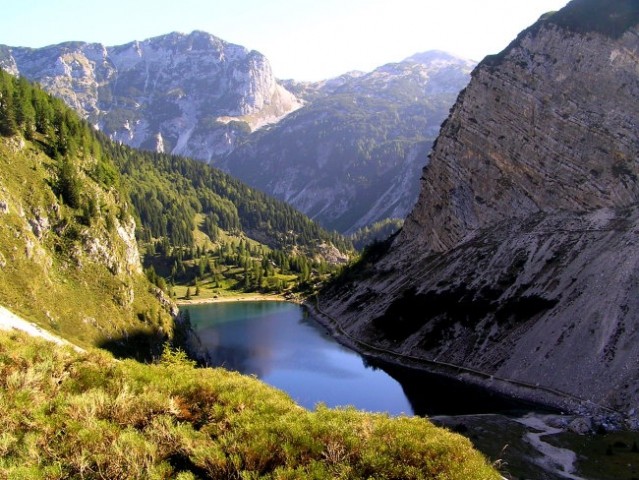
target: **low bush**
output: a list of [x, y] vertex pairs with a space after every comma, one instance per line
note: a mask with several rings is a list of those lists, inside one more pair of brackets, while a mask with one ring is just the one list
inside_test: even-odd
[[219, 478], [328, 479], [500, 479], [499, 474], [466, 438], [434, 425], [425, 418], [366, 413], [351, 408], [330, 409], [320, 405], [313, 411], [302, 409], [285, 394], [255, 379], [221, 369], [197, 368], [180, 352], [167, 350], [157, 364], [142, 364], [131, 360], [117, 361], [106, 352], [96, 349], [83, 353], [30, 338], [19, 333], [0, 333], [0, 478], [169, 479]]

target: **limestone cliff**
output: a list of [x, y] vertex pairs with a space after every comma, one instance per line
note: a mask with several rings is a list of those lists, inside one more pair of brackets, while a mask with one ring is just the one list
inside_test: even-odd
[[218, 165], [236, 177], [291, 204], [327, 228], [349, 234], [383, 219], [405, 217], [414, 205], [419, 192], [419, 176], [439, 129], [461, 89], [466, 86], [475, 63], [440, 51], [431, 51], [417, 54], [401, 62], [388, 64], [367, 73], [347, 74], [337, 78], [311, 84], [288, 82], [288, 87], [306, 100], [306, 105], [274, 125], [257, 132], [227, 156], [219, 160]]
[[69, 42], [37, 49], [0, 46], [0, 68], [38, 83], [49, 92], [63, 99], [66, 103], [112, 138], [134, 147], [188, 156], [208, 161], [215, 154], [228, 153], [238, 140], [254, 129], [274, 121], [301, 106], [297, 98], [281, 86], [274, 77], [268, 60], [261, 54], [227, 42], [205, 32], [195, 31], [189, 34], [174, 33], [113, 47], [82, 42]]
[[401, 232], [379, 252], [371, 256], [340, 284], [329, 289], [319, 298], [318, 307], [353, 346], [367, 346], [423, 359], [422, 364], [471, 378], [508, 392], [574, 409], [594, 404], [631, 414], [639, 399], [639, 236], [639, 163], [639, 103], [639, 4], [635, 1], [572, 0], [562, 11], [546, 15], [524, 32], [499, 55], [486, 58], [474, 71], [469, 86], [461, 93], [441, 131], [422, 176], [420, 197]]

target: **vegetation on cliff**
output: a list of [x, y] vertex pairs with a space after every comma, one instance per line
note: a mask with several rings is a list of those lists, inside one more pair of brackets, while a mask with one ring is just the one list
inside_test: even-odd
[[632, 27], [639, 23], [639, 3], [635, 0], [615, 0], [611, 1], [593, 0], [571, 0], [562, 10], [548, 12], [540, 17], [539, 21], [524, 30], [503, 50], [497, 54], [487, 56], [481, 63], [486, 66], [496, 67], [503, 61], [509, 51], [515, 46], [521, 43], [522, 39], [528, 35], [536, 32], [545, 25], [550, 24], [557, 26], [575, 34], [585, 35], [591, 33], [597, 33], [615, 39], [619, 38]]
[[[61, 101], [51, 97], [25, 81], [0, 72], [0, 231], [0, 303], [23, 317], [76, 343], [86, 346], [112, 342], [141, 354], [173, 336], [173, 322], [170, 309], [160, 303], [156, 291], [143, 275], [134, 235], [135, 225], [118, 170], [109, 157], [103, 154], [101, 145], [90, 127], [83, 122]], [[134, 338], [147, 339], [143, 344], [130, 342]]]
[[[326, 231], [289, 206], [248, 187], [220, 171], [193, 160], [138, 151], [112, 142], [80, 118], [65, 104], [24, 79], [0, 72], [0, 150], [3, 173], [0, 177], [0, 213], [4, 227], [0, 232], [0, 301], [15, 312], [84, 345], [131, 343], [132, 334], [156, 346], [172, 336], [173, 324], [166, 299], [158, 301], [161, 295], [175, 293], [174, 285], [198, 288], [227, 289], [284, 293], [311, 284], [336, 270], [348, 258], [353, 246], [344, 237]], [[141, 273], [138, 244], [141, 248], [147, 279]]]
[[634, 0], [615, 0], [611, 1], [591, 0], [572, 0], [565, 8], [547, 18], [549, 22], [558, 25], [576, 33], [585, 34], [591, 32], [596, 32], [614, 38], [618, 38], [631, 27], [639, 23], [639, 3]]

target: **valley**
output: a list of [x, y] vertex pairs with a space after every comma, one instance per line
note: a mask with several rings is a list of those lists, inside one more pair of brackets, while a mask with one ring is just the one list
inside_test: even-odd
[[44, 89], [62, 99], [110, 139], [142, 150], [190, 157], [219, 168], [243, 182], [289, 204], [326, 228], [348, 235], [381, 222], [399, 222], [408, 214], [418, 195], [420, 173], [438, 131], [459, 91], [466, 85], [475, 63], [440, 51], [424, 52], [367, 73], [357, 72], [320, 82], [280, 81], [273, 76], [268, 58], [198, 30], [189, 34], [175, 33], [114, 47], [79, 42], [56, 45], [35, 50], [0, 45], [0, 68], [39, 83]]
[[[203, 31], [176, 32], [115, 46], [76, 41], [35, 48], [0, 46], [0, 368], [0, 478], [287, 478], [614, 479], [636, 477], [639, 386], [639, 264], [639, 139], [636, 126], [639, 119], [639, 4], [634, 0], [571, 0], [561, 10], [545, 13], [497, 53], [474, 63], [435, 49], [400, 61], [315, 82], [276, 79], [266, 56]], [[255, 325], [219, 312], [204, 321], [191, 312], [246, 308], [260, 297], [263, 312], [285, 304], [293, 313], [276, 313]], [[400, 413], [384, 411], [382, 390], [399, 392]], [[306, 403], [293, 390], [317, 373], [309, 383], [319, 393]], [[341, 390], [358, 398], [325, 406], [322, 399]], [[372, 373], [390, 383], [353, 384]], [[261, 382], [273, 370], [285, 384]], [[329, 386], [340, 378], [352, 378], [350, 387]], [[293, 365], [306, 359], [300, 374]], [[224, 335], [237, 343], [221, 345]]]

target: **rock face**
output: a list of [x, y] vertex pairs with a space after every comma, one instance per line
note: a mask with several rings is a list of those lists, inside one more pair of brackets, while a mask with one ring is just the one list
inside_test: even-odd
[[388, 218], [405, 218], [415, 203], [419, 190], [419, 176], [441, 125], [460, 90], [467, 85], [474, 63], [439, 51], [432, 51], [416, 55], [402, 62], [385, 65], [369, 73], [353, 72], [334, 79], [316, 83], [286, 83], [287, 88], [306, 100], [305, 106], [277, 123], [256, 133], [231, 153], [214, 162], [236, 177], [289, 203], [327, 228], [349, 234], [363, 227]]
[[639, 4], [629, 1], [572, 0], [562, 11], [544, 16], [497, 56], [487, 58], [477, 66], [442, 128], [421, 181], [421, 193], [401, 232], [347, 281], [324, 292], [317, 306], [354, 346], [371, 345], [400, 355], [417, 357], [434, 369], [464, 376], [503, 391], [571, 409], [600, 406], [628, 413], [639, 400], [639, 217], [639, 139], [637, 126], [639, 122]]
[[195, 31], [188, 35], [176, 33], [114, 47], [78, 42], [71, 42], [38, 49], [0, 46], [0, 68], [40, 83], [45, 89], [59, 97], [112, 138], [134, 147], [188, 156], [208, 161], [213, 155], [230, 152], [239, 139], [256, 129], [285, 115], [301, 105], [297, 98], [282, 87], [273, 76], [268, 60], [262, 54], [226, 42], [207, 33]]

